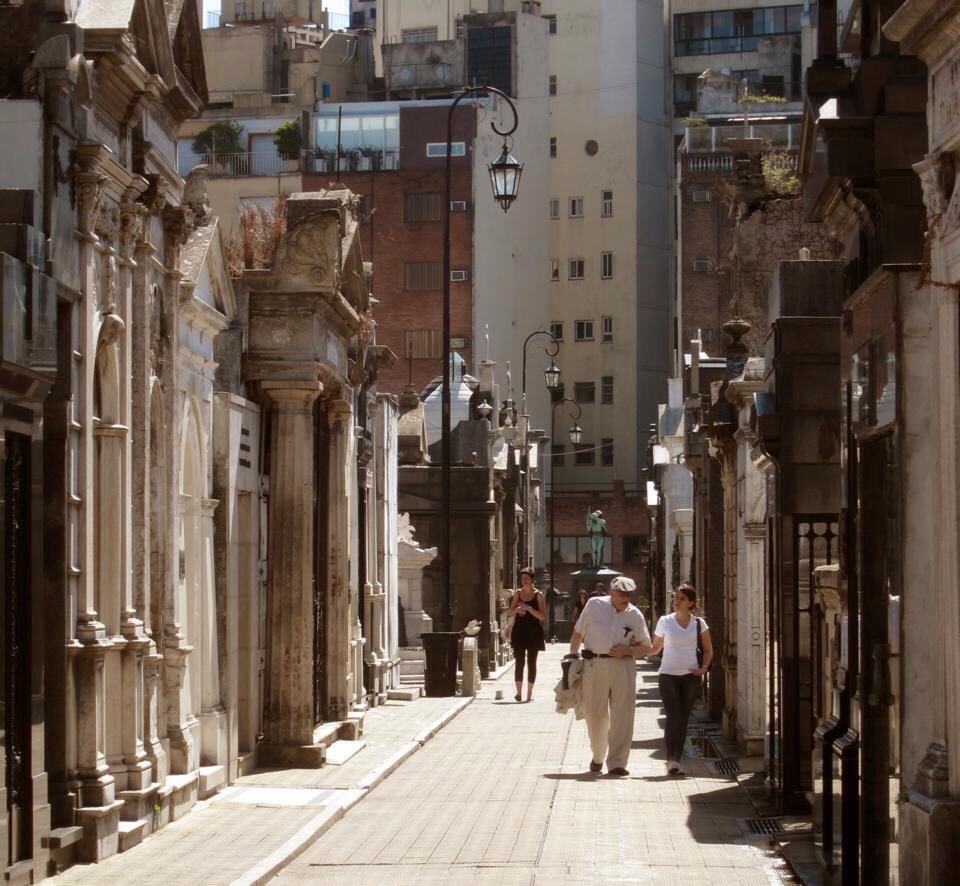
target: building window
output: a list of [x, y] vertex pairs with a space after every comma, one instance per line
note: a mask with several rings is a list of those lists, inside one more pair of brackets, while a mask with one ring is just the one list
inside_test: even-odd
[[601, 404], [613, 404], [614, 380], [614, 376], [601, 376]]
[[549, 154], [550, 158], [557, 158], [557, 137], [550, 137], [549, 142]]
[[551, 15], [545, 15], [541, 17], [547, 21], [547, 33], [554, 36], [557, 32], [557, 16], [553, 14]]
[[589, 382], [574, 382], [574, 399], [581, 404], [595, 403], [595, 383], [591, 381]]
[[601, 252], [601, 279], [612, 279], [613, 275], [613, 256], [612, 252]]
[[602, 341], [604, 343], [609, 343], [613, 341], [613, 320], [612, 316], [603, 316], [601, 321]]
[[[262, 9], [262, 17], [265, 19], [272, 18], [274, 13], [274, 5], [273, 0], [263, 0]], [[362, 27], [362, 18], [360, 26]]]
[[575, 323], [575, 341], [584, 341], [593, 340], [594, 336], [594, 320], [577, 320]]
[[550, 75], [548, 82], [548, 96], [557, 96], [557, 75]]
[[551, 445], [552, 463], [553, 467], [561, 467], [565, 466], [565, 447], [561, 444], [555, 444]]
[[584, 202], [582, 197], [571, 197], [569, 200], [569, 217], [574, 218], [578, 218], [583, 217], [583, 210]]
[[559, 259], [550, 259], [550, 277], [551, 281], [557, 281], [560, 279], [559, 272]]
[[602, 438], [600, 450], [600, 462], [602, 466], [613, 466], [614, 462], [614, 442], [612, 438]]
[[558, 342], [563, 340], [563, 322], [554, 321], [550, 323], [550, 332]]
[[584, 259], [568, 259], [568, 279], [573, 280], [580, 280], [584, 278]]
[[442, 288], [441, 271], [441, 264], [437, 262], [406, 262], [404, 266], [405, 282], [404, 290], [438, 290]]
[[700, 74], [676, 74], [673, 78], [673, 90], [674, 116], [684, 117], [689, 115], [697, 109], [697, 84]]
[[512, 28], [508, 26], [477, 27], [469, 26], [467, 30], [467, 64], [466, 68], [467, 82], [485, 84], [499, 89], [508, 95], [513, 95]]
[[[441, 158], [446, 157], [446, 142], [426, 143], [426, 156], [429, 158]], [[451, 142], [450, 157], [461, 157], [465, 156], [465, 142]]]
[[560, 215], [559, 206], [559, 199], [550, 199], [549, 205], [550, 219], [559, 219]]
[[613, 190], [603, 190], [601, 193], [601, 217], [609, 217], [613, 216]]
[[640, 561], [641, 547], [641, 537], [638, 535], [625, 535], [622, 537], [623, 553], [623, 563], [628, 564], [639, 565]]
[[410, 193], [404, 194], [404, 222], [440, 221], [441, 195], [438, 191], [434, 193]]
[[406, 29], [402, 30], [401, 37], [402, 42], [409, 43], [436, 42], [438, 38], [438, 29], [435, 27], [431, 28], [426, 28]]
[[595, 447], [590, 443], [584, 443], [580, 444], [575, 444], [575, 465], [580, 466], [591, 466], [595, 464]]
[[800, 33], [801, 5], [797, 5], [681, 14], [674, 15], [674, 55], [679, 56], [751, 52], [758, 50], [760, 36]]
[[403, 340], [403, 356], [416, 359], [439, 359], [441, 355], [441, 334], [439, 329], [424, 329], [422, 330], [405, 330]]

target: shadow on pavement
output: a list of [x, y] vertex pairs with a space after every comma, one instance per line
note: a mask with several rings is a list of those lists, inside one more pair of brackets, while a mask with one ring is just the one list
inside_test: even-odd
[[580, 773], [545, 773], [542, 777], [548, 779], [560, 781], [599, 781], [601, 777], [599, 773], [592, 773], [588, 771]]

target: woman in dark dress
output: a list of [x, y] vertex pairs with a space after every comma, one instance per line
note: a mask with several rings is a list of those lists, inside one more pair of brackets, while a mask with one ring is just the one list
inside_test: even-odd
[[534, 570], [528, 566], [520, 570], [520, 586], [513, 596], [509, 612], [516, 617], [510, 638], [515, 654], [515, 664], [516, 702], [522, 701], [522, 691], [524, 660], [527, 666], [527, 701], [531, 701], [536, 674], [538, 652], [545, 649], [543, 622], [545, 618], [545, 603], [542, 593], [533, 586]]

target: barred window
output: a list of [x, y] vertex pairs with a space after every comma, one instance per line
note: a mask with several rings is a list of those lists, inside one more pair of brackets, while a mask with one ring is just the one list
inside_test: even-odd
[[426, 193], [410, 193], [404, 194], [404, 222], [440, 221], [441, 195], [437, 192], [428, 192]]
[[614, 380], [614, 376], [602, 376], [601, 381], [601, 404], [613, 404]]
[[575, 464], [578, 466], [591, 466], [595, 464], [595, 449], [592, 443], [574, 444], [575, 454]]
[[595, 403], [595, 383], [591, 381], [589, 382], [574, 382], [574, 399], [581, 404]]
[[565, 447], [561, 444], [553, 444], [551, 448], [552, 454], [552, 463], [554, 467], [563, 467], [565, 464]]
[[612, 466], [614, 463], [614, 442], [612, 438], [601, 438], [600, 459], [602, 466]]
[[405, 282], [404, 290], [440, 290], [442, 286], [441, 264], [437, 262], [406, 262], [404, 266]]
[[440, 330], [434, 329], [422, 329], [420, 330], [405, 330], [403, 341], [403, 356], [418, 359], [441, 359], [441, 337]]

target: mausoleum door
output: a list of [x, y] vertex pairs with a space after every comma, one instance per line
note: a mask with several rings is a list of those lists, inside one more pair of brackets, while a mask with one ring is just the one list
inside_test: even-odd
[[861, 789], [860, 816], [861, 876], [864, 883], [890, 882], [891, 853], [896, 851], [897, 836], [893, 829], [898, 816], [890, 803], [897, 793], [899, 765], [891, 738], [897, 734], [898, 659], [891, 654], [896, 647], [896, 637], [891, 637], [891, 613], [898, 614], [900, 597], [899, 562], [899, 472], [894, 435], [886, 434], [860, 443], [858, 555], [857, 559], [860, 593], [860, 676], [857, 703], [861, 748]]
[[28, 436], [7, 431], [0, 435], [0, 537], [3, 547], [0, 556], [0, 589], [3, 595], [0, 611], [0, 665], [2, 669], [3, 709], [0, 713], [0, 786], [5, 792], [6, 844], [4, 858], [7, 865], [30, 856], [32, 840], [31, 748], [30, 735], [31, 694], [30, 690], [31, 578], [31, 440]]

